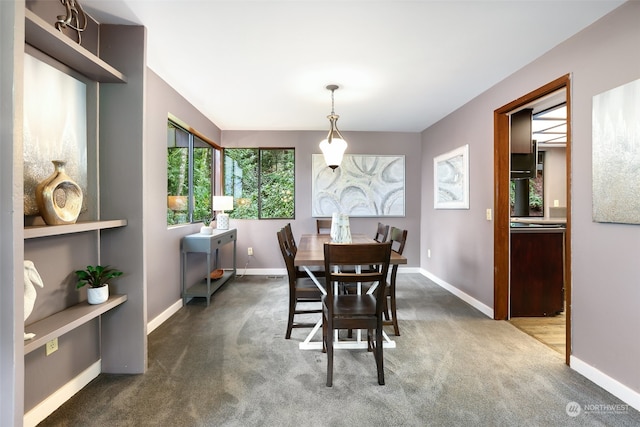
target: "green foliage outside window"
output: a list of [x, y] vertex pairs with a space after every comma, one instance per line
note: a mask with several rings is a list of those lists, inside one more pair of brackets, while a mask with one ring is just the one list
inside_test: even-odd
[[225, 177], [224, 194], [234, 196], [234, 211], [230, 213], [233, 218], [244, 219], [293, 219], [295, 215], [295, 149], [270, 149], [235, 148], [225, 149], [224, 164]]
[[214, 169], [213, 161], [215, 148], [191, 133], [179, 127], [170, 121], [168, 127], [167, 182], [167, 224], [169, 225], [212, 220], [211, 204], [212, 196]]
[[[543, 216], [543, 206], [544, 202], [543, 197], [543, 175], [541, 171], [538, 171], [536, 178], [528, 179], [529, 187], [529, 216]], [[511, 180], [510, 185], [510, 197], [511, 211], [513, 215], [515, 204], [515, 180]]]
[[203, 221], [208, 222], [212, 219], [212, 211], [211, 207], [212, 197], [212, 182], [213, 160], [213, 147], [203, 148], [195, 147], [193, 155], [194, 160], [193, 177], [193, 195], [194, 199], [193, 220], [195, 222]]

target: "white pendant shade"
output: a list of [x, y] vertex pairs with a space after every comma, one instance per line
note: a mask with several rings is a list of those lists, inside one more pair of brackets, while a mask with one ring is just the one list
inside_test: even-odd
[[347, 147], [347, 143], [342, 136], [339, 131], [336, 123], [339, 117], [334, 111], [334, 91], [338, 89], [338, 85], [328, 85], [326, 89], [330, 90], [332, 95], [332, 107], [331, 114], [327, 116], [330, 122], [330, 129], [326, 139], [322, 140], [319, 146], [324, 156], [325, 162], [327, 166], [334, 170], [340, 166], [345, 151]]
[[337, 168], [341, 164], [344, 153], [347, 147], [347, 144], [345, 140], [341, 138], [332, 138], [330, 143], [328, 139], [324, 139], [320, 144], [320, 148], [324, 156], [325, 162], [327, 166], [333, 169]]

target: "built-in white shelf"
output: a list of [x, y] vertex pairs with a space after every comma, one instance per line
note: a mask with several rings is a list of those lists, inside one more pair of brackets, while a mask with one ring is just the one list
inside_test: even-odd
[[73, 224], [63, 225], [46, 225], [28, 226], [24, 228], [24, 238], [27, 239], [62, 235], [97, 230], [122, 227], [127, 225], [127, 220], [122, 219], [120, 220], [92, 221], [84, 221]]
[[125, 75], [86, 49], [57, 30], [31, 10], [25, 8], [25, 42], [41, 51], [45, 52], [57, 60], [95, 81], [109, 83], [126, 83], [127, 79]]
[[110, 310], [124, 303], [127, 299], [127, 295], [111, 295], [107, 301], [101, 304], [91, 305], [85, 301], [75, 305], [25, 327], [25, 332], [30, 333], [34, 333], [35, 337], [24, 342], [24, 353], [25, 355], [43, 346], [48, 342], [84, 324]]

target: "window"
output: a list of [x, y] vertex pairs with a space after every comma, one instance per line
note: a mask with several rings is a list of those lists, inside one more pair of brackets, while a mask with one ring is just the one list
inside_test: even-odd
[[170, 120], [168, 124], [167, 183], [167, 224], [172, 225], [202, 221], [209, 222], [212, 218], [211, 201], [215, 186], [215, 161], [217, 148], [199, 136]]
[[529, 216], [536, 217], [544, 217], [544, 152], [538, 152], [538, 160], [536, 164], [536, 177], [525, 179], [512, 179], [510, 188], [511, 216], [520, 217], [525, 217]]
[[243, 219], [293, 219], [295, 215], [295, 150], [291, 148], [233, 148], [224, 150], [224, 194], [234, 197], [234, 210], [231, 214], [232, 218]]

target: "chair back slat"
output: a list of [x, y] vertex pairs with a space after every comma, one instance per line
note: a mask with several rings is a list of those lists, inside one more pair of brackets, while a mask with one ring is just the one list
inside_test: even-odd
[[[334, 297], [334, 285], [338, 283], [355, 283], [359, 282], [368, 283], [378, 283], [375, 293], [377, 310], [382, 310], [385, 284], [390, 261], [391, 247], [391, 242], [379, 243], [348, 244], [325, 243], [324, 247], [325, 269], [327, 280], [327, 296], [329, 308]], [[363, 266], [367, 272], [359, 272], [353, 269], [353, 266]], [[344, 271], [339, 269], [344, 266], [348, 266]], [[372, 271], [369, 266], [376, 266]]]
[[375, 236], [374, 235], [374, 240], [378, 242], [384, 242], [387, 240], [389, 232], [389, 225], [386, 225], [382, 223], [378, 222], [377, 230]]
[[390, 236], [389, 240], [391, 241], [392, 245], [392, 250], [397, 253], [401, 255], [403, 253], [408, 233], [407, 230], [400, 229], [395, 227], [390, 227]]
[[328, 234], [331, 230], [332, 223], [332, 219], [318, 219], [316, 220], [317, 232], [319, 234]]
[[286, 233], [284, 229], [277, 232], [277, 236], [279, 244], [280, 249], [286, 266], [290, 284], [291, 285], [292, 280], [295, 280], [296, 274], [296, 269], [294, 265], [295, 254], [288, 241], [287, 240]]
[[297, 246], [292, 230], [291, 224], [287, 223], [283, 229], [285, 234], [285, 238], [288, 244], [289, 248], [289, 249], [293, 252], [294, 258], [297, 252]]

